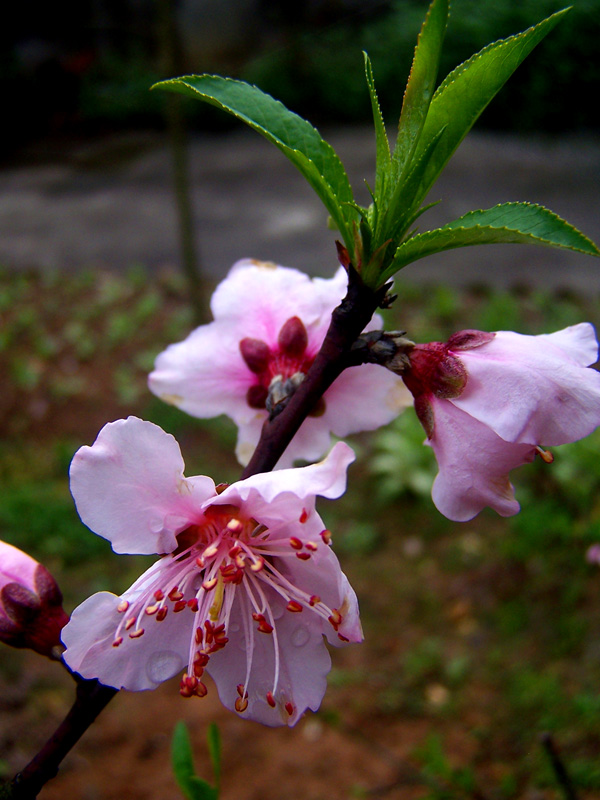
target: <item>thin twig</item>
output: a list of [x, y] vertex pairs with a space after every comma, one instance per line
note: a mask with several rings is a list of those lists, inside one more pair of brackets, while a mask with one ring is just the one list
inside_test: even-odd
[[75, 702], [63, 721], [39, 752], [23, 770], [17, 774], [12, 783], [11, 792], [8, 796], [13, 800], [34, 800], [44, 785], [57, 774], [60, 763], [118, 691], [117, 689], [100, 684], [97, 680], [83, 680], [74, 676], [78, 682]]
[[547, 754], [553, 769], [558, 783], [564, 794], [565, 800], [578, 800], [578, 796], [565, 764], [560, 754], [552, 736], [549, 732], [545, 732], [540, 735], [540, 742], [546, 753]]

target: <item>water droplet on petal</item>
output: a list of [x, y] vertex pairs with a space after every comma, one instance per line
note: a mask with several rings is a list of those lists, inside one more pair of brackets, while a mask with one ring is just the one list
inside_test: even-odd
[[302, 647], [309, 641], [310, 635], [309, 631], [305, 625], [299, 625], [292, 634], [291, 639], [292, 644], [297, 647]]
[[160, 683], [172, 677], [183, 669], [184, 663], [182, 657], [174, 651], [163, 650], [157, 651], [151, 654], [146, 664], [146, 673], [149, 679], [156, 683]]
[[240, 625], [236, 623], [233, 623], [229, 625], [229, 632], [234, 633], [238, 633], [240, 630]]

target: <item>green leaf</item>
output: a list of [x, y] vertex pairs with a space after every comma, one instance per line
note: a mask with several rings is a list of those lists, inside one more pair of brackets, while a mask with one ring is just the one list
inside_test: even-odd
[[424, 125], [433, 95], [439, 67], [440, 56], [448, 18], [448, 0], [433, 0], [430, 6], [419, 35], [405, 92], [398, 130], [398, 136], [393, 156], [397, 177], [406, 173], [409, 168]]
[[371, 103], [375, 129], [376, 141], [376, 164], [375, 197], [378, 202], [387, 197], [387, 184], [391, 179], [391, 157], [389, 143], [375, 87], [371, 61], [367, 53], [363, 52], [365, 64], [365, 72]]
[[176, 725], [173, 733], [171, 755], [172, 768], [177, 783], [187, 800], [218, 800], [218, 790], [197, 776], [194, 769], [192, 747], [187, 727], [183, 721], [179, 721]]
[[202, 100], [227, 112], [244, 122], [278, 147], [301, 172], [322, 201], [335, 223], [351, 253], [354, 248], [351, 221], [357, 217], [349, 204], [354, 200], [349, 181], [341, 161], [334, 150], [311, 124], [256, 87], [242, 81], [210, 75], [192, 75], [159, 82], [152, 87], [183, 94]]
[[213, 769], [215, 784], [218, 793], [220, 785], [221, 767], [221, 744], [220, 735], [218, 727], [215, 723], [211, 723], [208, 728], [207, 737], [209, 752]]
[[404, 266], [426, 256], [447, 250], [471, 245], [504, 243], [535, 244], [559, 247], [600, 257], [600, 251], [596, 245], [578, 230], [555, 214], [542, 206], [525, 203], [505, 203], [486, 210], [473, 211], [440, 228], [413, 236], [398, 247], [391, 264], [380, 277], [381, 284]]
[[426, 150], [433, 139], [438, 136], [441, 129], [445, 128], [441, 141], [435, 149], [425, 172], [418, 199], [420, 203], [453, 153], [485, 108], [535, 46], [551, 31], [569, 9], [564, 9], [547, 18], [536, 25], [521, 33], [489, 45], [451, 72], [438, 88], [433, 96], [415, 155], [416, 159]]

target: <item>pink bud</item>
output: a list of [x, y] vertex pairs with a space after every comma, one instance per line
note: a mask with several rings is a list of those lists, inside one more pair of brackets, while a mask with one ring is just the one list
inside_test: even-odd
[[263, 340], [246, 337], [240, 341], [239, 346], [241, 354], [246, 364], [251, 371], [256, 374], [260, 374], [266, 370], [268, 366], [270, 358], [270, 348]]
[[62, 607], [62, 595], [56, 581], [45, 567], [17, 548], [0, 541], [0, 641], [12, 646], [31, 649], [43, 655], [53, 657], [53, 649], [61, 647], [60, 634], [62, 629], [69, 619]]

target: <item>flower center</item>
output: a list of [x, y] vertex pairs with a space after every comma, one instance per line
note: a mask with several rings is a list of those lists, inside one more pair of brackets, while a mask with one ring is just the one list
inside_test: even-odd
[[249, 407], [259, 409], [267, 409], [270, 413], [288, 398], [302, 381], [315, 358], [307, 353], [308, 336], [304, 323], [296, 315], [286, 321], [279, 332], [277, 346], [273, 351], [267, 343], [259, 339], [247, 338], [242, 339], [239, 345], [241, 354], [247, 366], [256, 377], [255, 381], [248, 389], [246, 399]]
[[[201, 679], [211, 656], [229, 643], [230, 621], [235, 600], [241, 612], [246, 654], [246, 672], [244, 682], [237, 686], [236, 710], [241, 713], [248, 707], [248, 687], [252, 671], [255, 632], [272, 636], [275, 669], [272, 687], [264, 696], [268, 704], [291, 716], [296, 711], [292, 701], [280, 688], [280, 647], [272, 601], [284, 602], [287, 613], [310, 612], [328, 621], [337, 632], [342, 622], [342, 615], [338, 609], [328, 607], [320, 598], [301, 589], [286, 576], [285, 559], [294, 559], [295, 564], [308, 562], [319, 548], [329, 546], [330, 535], [327, 529], [321, 532], [319, 541], [306, 541], [260, 524], [255, 519], [246, 517], [233, 505], [216, 505], [207, 509], [200, 523], [189, 527], [178, 535], [178, 547], [173, 553], [163, 557], [129, 590], [130, 600], [122, 600], [117, 609], [123, 616], [116, 630], [113, 646], [118, 647], [123, 643], [125, 634], [132, 640], [143, 636], [146, 624], [163, 622], [168, 615], [178, 613], [193, 613], [187, 670], [181, 681], [180, 692], [184, 697], [205, 696], [207, 688]], [[305, 523], [309, 513], [304, 510], [298, 522]], [[348, 639], [337, 633], [344, 642]]]

